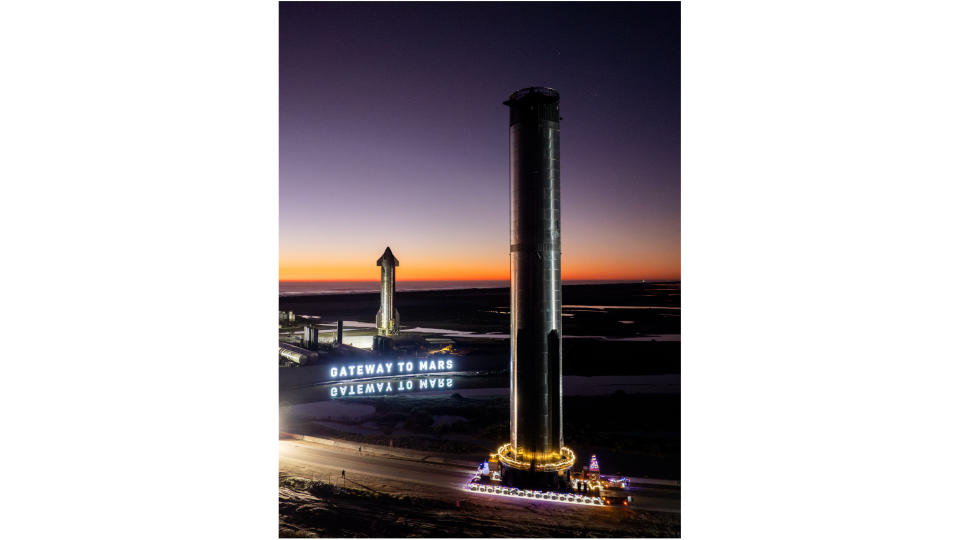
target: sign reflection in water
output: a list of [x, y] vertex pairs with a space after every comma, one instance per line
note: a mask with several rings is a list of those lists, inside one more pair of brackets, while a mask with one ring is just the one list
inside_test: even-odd
[[445, 390], [453, 387], [453, 378], [447, 378], [426, 376], [411, 379], [397, 380], [382, 380], [360, 383], [338, 384], [330, 388], [330, 398], [370, 395], [387, 395], [399, 393], [406, 393], [420, 391]]

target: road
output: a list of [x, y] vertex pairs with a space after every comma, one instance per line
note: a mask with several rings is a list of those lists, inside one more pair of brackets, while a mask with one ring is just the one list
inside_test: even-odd
[[339, 476], [342, 469], [348, 477], [373, 477], [377, 479], [419, 485], [429, 488], [441, 488], [456, 491], [469, 481], [475, 468], [444, 464], [428, 463], [413, 458], [405, 459], [374, 455], [370, 453], [361, 454], [354, 450], [350, 450], [299, 440], [280, 440], [280, 470], [294, 466], [313, 470], [322, 475], [334, 473]]
[[[313, 476], [321, 480], [337, 479], [344, 470], [347, 479], [379, 491], [427, 496], [438, 495], [442, 492], [451, 497], [492, 497], [487, 495], [466, 493], [462, 488], [472, 477], [475, 467], [444, 463], [430, 463], [416, 457], [404, 458], [379, 455], [301, 440], [279, 440], [280, 471], [308, 478]], [[680, 491], [679, 487], [656, 485], [631, 486], [632, 506], [636, 509], [679, 513], [680, 509]], [[527, 501], [497, 497], [505, 504], [522, 504]], [[392, 450], [399, 454], [403, 450]]]

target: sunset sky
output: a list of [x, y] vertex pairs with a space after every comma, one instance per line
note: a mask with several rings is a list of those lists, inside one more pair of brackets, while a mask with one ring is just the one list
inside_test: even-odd
[[379, 280], [376, 262], [388, 244], [399, 260], [398, 280], [509, 279], [508, 108], [502, 104], [515, 89], [546, 85], [560, 92], [562, 276], [565, 280], [680, 279], [680, 70], [679, 3], [597, 4], [355, 4], [282, 2], [280, 9], [280, 280]]

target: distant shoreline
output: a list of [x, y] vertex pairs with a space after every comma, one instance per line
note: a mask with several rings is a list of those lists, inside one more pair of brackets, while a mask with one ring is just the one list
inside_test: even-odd
[[[564, 310], [564, 331], [571, 335], [627, 338], [680, 333], [681, 281], [672, 282], [563, 284], [562, 291]], [[480, 334], [509, 332], [510, 288], [505, 284], [498, 287], [427, 290], [397, 291], [395, 300], [402, 326], [473, 332]], [[324, 322], [341, 320], [373, 323], [379, 307], [379, 291], [373, 290], [352, 293], [304, 294], [279, 296], [279, 310], [294, 312], [298, 315], [321, 317]]]
[[[357, 282], [318, 282], [280, 281], [279, 298], [342, 295], [379, 294], [379, 281]], [[471, 286], [469, 282], [453, 282], [448, 286], [427, 286], [420, 288], [406, 288], [403, 284], [422, 283], [441, 283], [443, 282], [415, 281], [411, 282], [397, 282], [396, 294], [407, 293], [448, 291], [463, 291], [509, 289], [509, 282], [500, 283], [495, 285], [481, 285], [482, 281], [478, 281], [476, 285]], [[650, 285], [679, 284], [681, 280], [645, 281], [586, 281], [572, 280], [568, 283], [564, 283], [562, 287], [633, 285], [643, 284]], [[282, 290], [285, 284], [314, 284], [328, 283], [332, 284], [363, 283], [371, 284], [369, 288], [360, 289], [354, 288], [297, 291], [293, 290]]]

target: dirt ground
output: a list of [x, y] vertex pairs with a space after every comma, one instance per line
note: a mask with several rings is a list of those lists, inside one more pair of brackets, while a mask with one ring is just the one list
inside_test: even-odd
[[511, 500], [439, 489], [425, 490], [414, 485], [383, 484], [375, 478], [357, 475], [349, 482], [326, 478], [320, 482], [281, 471], [279, 485], [279, 536], [284, 537], [625, 537], [680, 537], [680, 514], [640, 511], [625, 507], [581, 507], [543, 502]]

